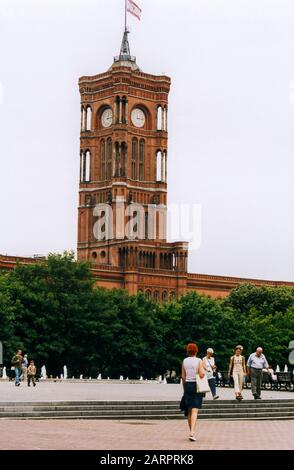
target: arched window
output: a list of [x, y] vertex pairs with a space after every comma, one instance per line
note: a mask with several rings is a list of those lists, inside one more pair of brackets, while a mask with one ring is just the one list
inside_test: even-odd
[[167, 131], [167, 108], [166, 105], [163, 109], [163, 130]]
[[87, 106], [86, 111], [86, 120], [85, 118], [86, 123], [85, 123], [86, 125], [86, 129], [84, 130], [88, 131], [91, 130], [92, 113], [92, 110], [90, 106]]
[[122, 122], [124, 125], [127, 121], [127, 99], [124, 95], [124, 97], [122, 97]]
[[101, 140], [100, 157], [100, 177], [101, 181], [104, 181], [105, 179], [105, 170], [106, 162], [105, 155], [106, 151], [105, 146], [105, 139]]
[[154, 291], [154, 301], [157, 302], [159, 301], [159, 293], [156, 289], [156, 291]]
[[161, 181], [162, 173], [162, 153], [159, 149], [156, 154], [156, 181], [159, 182]]
[[115, 142], [115, 167], [114, 174], [117, 178], [119, 175], [120, 160], [119, 151], [119, 143], [117, 142]]
[[139, 180], [142, 181], [144, 180], [144, 168], [145, 150], [145, 142], [142, 138], [140, 141], [140, 149], [139, 166]]
[[84, 158], [84, 182], [90, 182], [91, 176], [91, 155], [89, 150], [88, 149], [85, 153]]
[[107, 166], [106, 175], [106, 179], [109, 180], [112, 178], [112, 142], [111, 138], [108, 138], [107, 141]]
[[167, 182], [167, 152], [166, 149], [163, 153], [162, 166], [162, 180], [163, 182]]
[[127, 153], [127, 146], [125, 142], [122, 142], [121, 147], [121, 153], [122, 157], [121, 162], [121, 176], [125, 177], [126, 175], [126, 171]]
[[132, 141], [132, 179], [136, 180], [137, 178], [137, 154], [138, 142], [136, 138], [135, 137]]
[[85, 110], [83, 105], [81, 108], [81, 131], [83, 132], [85, 129]]
[[83, 151], [81, 151], [80, 156], [80, 182], [83, 182], [84, 180], [84, 155]]
[[167, 300], [167, 293], [168, 292], [164, 291], [162, 293], [162, 300], [164, 304]]
[[174, 300], [176, 296], [174, 291], [171, 291], [170, 294], [170, 300]]
[[146, 290], [145, 295], [147, 300], [151, 300], [151, 291], [150, 290]]
[[157, 111], [157, 130], [162, 130], [163, 116], [163, 111], [162, 106], [158, 106]]
[[115, 102], [115, 123], [119, 123], [120, 111], [120, 98], [121, 97], [117, 96]]

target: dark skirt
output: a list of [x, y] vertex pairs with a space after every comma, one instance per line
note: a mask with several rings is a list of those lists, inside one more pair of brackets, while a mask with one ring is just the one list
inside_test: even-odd
[[189, 410], [193, 408], [201, 409], [202, 407], [202, 403], [204, 394], [202, 393], [196, 393], [196, 383], [194, 382], [187, 382], [184, 386], [184, 394], [181, 401], [180, 408], [181, 410], [185, 412], [185, 416], [187, 416]]

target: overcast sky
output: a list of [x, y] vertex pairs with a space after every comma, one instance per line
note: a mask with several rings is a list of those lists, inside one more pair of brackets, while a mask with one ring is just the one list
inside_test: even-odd
[[[202, 241], [200, 249], [190, 251], [189, 272], [294, 281], [294, 0], [136, 0], [143, 10], [142, 21], [129, 17], [131, 51], [143, 71], [156, 74], [164, 73], [172, 77], [169, 111], [169, 202], [202, 204]], [[77, 202], [79, 171], [80, 100], [77, 83], [80, 76], [97, 74], [106, 71], [119, 51], [123, 28], [124, 0], [0, 0], [0, 137], [1, 141], [0, 234], [0, 254], [31, 255], [76, 248]]]

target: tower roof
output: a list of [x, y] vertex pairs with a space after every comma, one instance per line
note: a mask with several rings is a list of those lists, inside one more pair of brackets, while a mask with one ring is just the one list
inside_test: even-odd
[[114, 57], [114, 63], [113, 63], [111, 68], [122, 66], [129, 67], [133, 70], [141, 71], [140, 70], [140, 69], [136, 63], [136, 57], [132, 56], [131, 57], [129, 42], [128, 37], [129, 31], [126, 27], [123, 36], [121, 47], [119, 56]]

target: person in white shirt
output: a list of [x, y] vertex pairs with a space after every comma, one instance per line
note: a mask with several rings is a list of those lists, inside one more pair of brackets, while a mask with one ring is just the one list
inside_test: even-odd
[[217, 395], [216, 388], [216, 381], [215, 377], [216, 373], [216, 369], [215, 360], [213, 356], [214, 352], [212, 348], [208, 348], [207, 350], [207, 354], [203, 359], [204, 368], [206, 372], [206, 374], [211, 392], [214, 400], [218, 399], [220, 397]]
[[186, 348], [188, 357], [184, 359], [182, 366], [182, 379], [184, 390], [184, 395], [181, 402], [181, 408], [185, 413], [188, 418], [188, 422], [190, 431], [189, 439], [192, 441], [196, 441], [195, 433], [198, 411], [202, 407], [203, 393], [197, 393], [196, 374], [199, 374], [200, 378], [205, 378], [205, 372], [202, 360], [196, 357], [198, 352], [198, 346], [194, 343], [189, 343]]
[[242, 393], [244, 378], [247, 374], [245, 358], [242, 354], [244, 348], [240, 345], [235, 346], [235, 355], [230, 358], [230, 363], [228, 373], [228, 379], [230, 384], [230, 377], [233, 376], [234, 384], [235, 395], [237, 400], [240, 401], [243, 399]]

